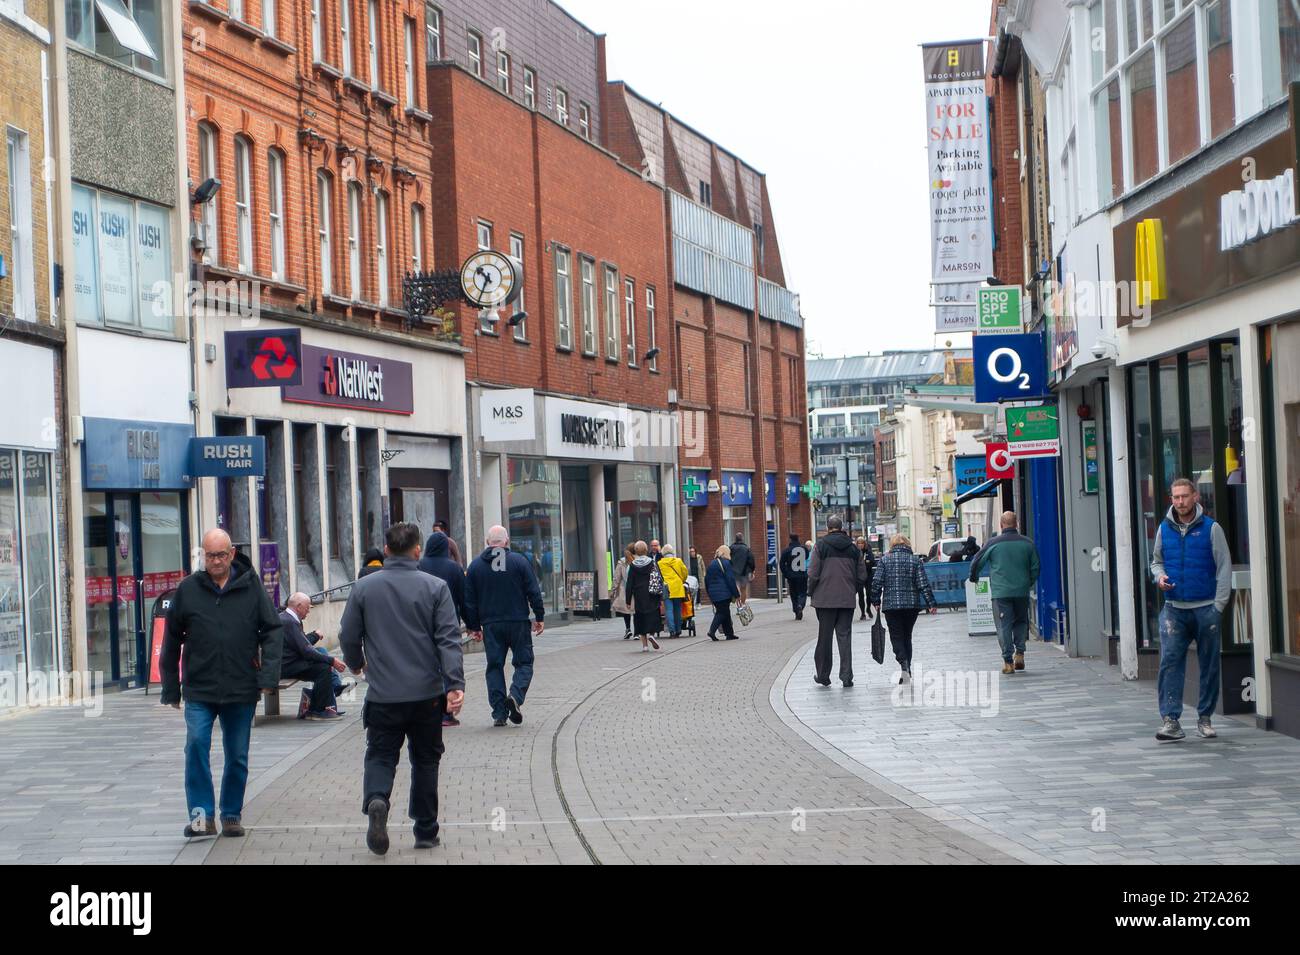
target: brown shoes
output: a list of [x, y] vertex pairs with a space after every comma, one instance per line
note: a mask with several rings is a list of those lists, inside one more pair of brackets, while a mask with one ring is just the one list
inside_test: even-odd
[[214, 837], [217, 835], [217, 825], [215, 819], [211, 818], [207, 818], [202, 827], [197, 828], [192, 824], [186, 826], [183, 833], [186, 838], [191, 838]]
[[224, 837], [243, 837], [245, 834], [245, 830], [240, 821], [236, 819], [223, 819], [221, 823], [221, 832]]
[[1015, 671], [1021, 671], [1025, 670], [1025, 659], [1023, 653], [1015, 653], [1013, 659], [1013, 663]]
[[1004, 662], [1001, 673], [1005, 675], [1008, 674], [1012, 674], [1016, 671], [1014, 665], [1010, 662]]

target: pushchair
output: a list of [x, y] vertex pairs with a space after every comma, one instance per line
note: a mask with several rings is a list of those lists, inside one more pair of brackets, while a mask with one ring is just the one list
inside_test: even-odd
[[694, 607], [698, 593], [698, 579], [694, 576], [688, 576], [685, 585], [686, 594], [682, 604], [682, 631], [693, 637], [697, 636]]

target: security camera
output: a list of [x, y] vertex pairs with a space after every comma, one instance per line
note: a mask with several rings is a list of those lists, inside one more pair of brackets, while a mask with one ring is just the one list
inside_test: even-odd
[[1095, 358], [1099, 360], [1104, 358], [1107, 353], [1107, 347], [1099, 342], [1094, 344], [1092, 351]]
[[1118, 343], [1115, 338], [1108, 336], [1100, 336], [1096, 340], [1092, 347], [1092, 353], [1095, 359], [1101, 360], [1110, 355], [1118, 358]]
[[207, 178], [195, 191], [192, 198], [193, 205], [203, 205], [212, 199], [221, 187], [221, 180], [214, 178]]

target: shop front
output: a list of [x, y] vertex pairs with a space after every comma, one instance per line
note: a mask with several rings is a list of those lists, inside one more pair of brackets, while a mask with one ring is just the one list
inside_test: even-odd
[[60, 611], [63, 590], [56, 519], [58, 493], [54, 351], [38, 346], [0, 340], [0, 372], [15, 400], [13, 407], [0, 417], [0, 679], [6, 683], [0, 695], [0, 710], [22, 704], [30, 676], [55, 673], [65, 668], [62, 658]]
[[396, 335], [360, 336], [333, 329], [281, 324], [266, 316], [256, 330], [243, 329], [237, 319], [209, 321], [209, 360], [202, 375], [204, 423], [217, 438], [259, 439], [265, 455], [264, 475], [200, 479], [204, 525], [225, 528], [239, 549], [251, 555], [274, 599], [281, 605], [294, 590], [321, 597], [324, 605], [317, 611], [322, 634], [332, 632], [367, 549], [382, 548], [385, 529], [394, 522], [411, 521], [429, 535], [436, 520], [448, 520], [452, 533], [464, 546], [463, 467], [464, 396], [461, 354], [443, 347], [414, 347]]
[[104, 673], [104, 683], [124, 687], [144, 685], [146, 677], [146, 632], [157, 599], [180, 583], [190, 569], [189, 485], [191, 426], [186, 424], [86, 417], [82, 421], [82, 502], [87, 662], [89, 671]]
[[[1241, 147], [1221, 146], [1219, 163], [1137, 210], [1129, 210], [1113, 235], [1117, 277], [1149, 279], [1149, 313], [1135, 321], [1121, 318], [1120, 353], [1128, 405], [1133, 532], [1131, 573], [1136, 591], [1138, 653], [1151, 655], [1142, 675], [1152, 672], [1159, 645], [1158, 615], [1163, 602], [1148, 572], [1156, 535], [1170, 504], [1169, 487], [1174, 478], [1188, 477], [1198, 489], [1202, 506], [1224, 528], [1232, 557], [1232, 598], [1223, 620], [1221, 713], [1256, 713], [1260, 724], [1300, 737], [1300, 647], [1297, 643], [1297, 491], [1300, 487], [1300, 429], [1296, 418], [1300, 344], [1300, 223], [1295, 214], [1296, 143], [1285, 109], [1275, 109], [1233, 132]], [[1198, 677], [1189, 663], [1189, 694]]]
[[512, 549], [528, 557], [539, 577], [548, 613], [566, 621], [575, 615], [608, 616], [613, 567], [626, 546], [640, 540], [676, 543], [676, 511], [675, 422], [670, 414], [537, 394], [527, 389], [494, 390], [475, 387], [472, 391], [478, 415], [475, 487], [480, 495], [473, 508], [475, 531], [470, 555], [480, 553], [487, 529], [498, 523], [508, 528]]

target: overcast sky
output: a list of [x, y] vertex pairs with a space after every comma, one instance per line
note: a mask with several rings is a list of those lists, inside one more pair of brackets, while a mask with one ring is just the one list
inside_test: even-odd
[[[561, 5], [593, 30], [607, 34], [609, 78], [623, 81], [766, 174], [788, 286], [801, 295], [810, 352], [830, 357], [899, 348], [928, 348], [936, 345], [929, 299], [929, 207], [921, 44], [987, 36], [990, 0], [856, 0], [806, 0], [797, 4], [761, 0], [560, 0]], [[969, 343], [969, 336], [948, 336], [956, 344]]]

